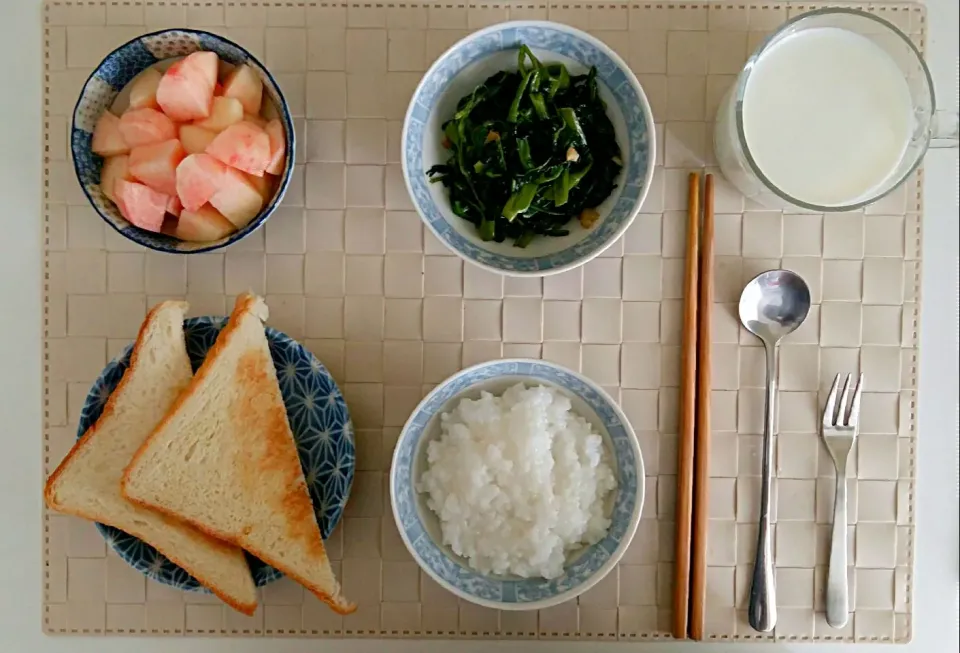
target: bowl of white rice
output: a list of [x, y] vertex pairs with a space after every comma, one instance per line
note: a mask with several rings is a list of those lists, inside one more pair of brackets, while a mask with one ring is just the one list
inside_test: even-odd
[[593, 586], [614, 568], [635, 534], [643, 502], [644, 468], [637, 439], [623, 412], [598, 385], [571, 370], [540, 360], [513, 359], [487, 362], [461, 371], [437, 386], [415, 409], [400, 434], [392, 462], [389, 488], [394, 517], [403, 542], [422, 569], [442, 586], [461, 598], [483, 606], [507, 610], [538, 610], [570, 600]]

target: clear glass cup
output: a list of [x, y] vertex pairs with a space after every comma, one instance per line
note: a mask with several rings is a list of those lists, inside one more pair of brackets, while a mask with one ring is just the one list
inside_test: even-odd
[[[892, 23], [863, 11], [841, 8], [826, 8], [802, 14], [788, 21], [753, 53], [718, 109], [714, 135], [714, 146], [717, 159], [724, 176], [748, 198], [770, 208], [783, 209], [798, 209], [819, 212], [837, 212], [855, 210], [873, 202], [886, 195], [903, 183], [919, 165], [929, 147], [958, 147], [958, 112], [938, 111], [931, 75], [920, 53], [907, 36]], [[823, 27], [842, 28], [870, 39], [892, 57], [907, 81], [913, 104], [914, 128], [898, 167], [873, 193], [852, 203], [842, 205], [822, 206], [788, 194], [771, 182], [753, 158], [745, 136], [743, 108], [744, 94], [753, 69], [771, 47], [784, 38], [804, 30]]]

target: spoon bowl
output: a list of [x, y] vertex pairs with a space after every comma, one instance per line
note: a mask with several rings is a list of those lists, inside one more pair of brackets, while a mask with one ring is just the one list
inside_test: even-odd
[[745, 328], [766, 343], [775, 343], [798, 328], [807, 317], [811, 304], [811, 296], [808, 286], [800, 276], [788, 270], [770, 270], [760, 274], [750, 281], [743, 290], [739, 303], [739, 317]]

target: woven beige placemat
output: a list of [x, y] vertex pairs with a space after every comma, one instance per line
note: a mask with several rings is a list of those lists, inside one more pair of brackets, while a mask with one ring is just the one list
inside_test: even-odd
[[[344, 520], [327, 545], [347, 596], [359, 602], [358, 613], [341, 619], [288, 579], [263, 588], [257, 614], [245, 618], [208, 596], [171, 590], [136, 573], [107, 548], [91, 523], [49, 512], [44, 519], [44, 631], [52, 633], [639, 639], [669, 638], [673, 554], [678, 360], [686, 175], [691, 169], [715, 170], [709, 120], [750, 51], [786, 18], [821, 3], [440, 3], [243, 1], [48, 1], [44, 17], [44, 467], [49, 474], [71, 446], [85, 393], [106, 362], [134, 338], [147, 307], [164, 298], [185, 297], [194, 314], [224, 314], [242, 289], [266, 294], [273, 326], [300, 340], [328, 366], [344, 391], [357, 427], [357, 477]], [[920, 230], [920, 178], [862, 212], [845, 215], [787, 215], [750, 205], [720, 178], [717, 183], [713, 411], [706, 629], [710, 639], [824, 641], [907, 641], [911, 636]], [[649, 196], [630, 231], [601, 257], [577, 270], [543, 279], [504, 278], [462, 263], [422, 229], [404, 188], [399, 161], [401, 124], [409, 96], [423, 71], [438, 54], [470, 30], [511, 18], [547, 18], [584, 28], [614, 47], [633, 68], [650, 99], [657, 122], [658, 164]], [[541, 612], [495, 612], [455, 599], [421, 573], [399, 540], [390, 511], [385, 478], [394, 442], [410, 411], [429, 388], [465, 365], [505, 356], [545, 358], [584, 372], [619, 399], [638, 434], [646, 466], [646, 504], [635, 540], [617, 570], [579, 599]], [[74, 177], [68, 146], [70, 115], [83, 80], [110, 49], [142, 32], [181, 26], [202, 27], [234, 39], [260, 57], [277, 77], [294, 114], [298, 140], [295, 176], [284, 203], [263, 229], [223, 252], [182, 257], [148, 252], [119, 237], [91, 210]], [[782, 345], [775, 521], [779, 622], [770, 636], [753, 632], [744, 618], [756, 532], [763, 391], [763, 349], [735, 321], [741, 284], [760, 271], [782, 265], [804, 275], [816, 302], [806, 324]], [[850, 486], [850, 575], [852, 619], [840, 632], [826, 626], [822, 606], [835, 472], [815, 433], [824, 392], [836, 371], [867, 374], [861, 433]], [[901, 26], [922, 48], [925, 14], [920, 6], [882, 3], [868, 8]]]

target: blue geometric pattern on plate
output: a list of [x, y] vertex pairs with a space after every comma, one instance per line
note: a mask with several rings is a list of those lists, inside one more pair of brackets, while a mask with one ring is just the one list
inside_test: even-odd
[[100, 188], [100, 173], [104, 159], [91, 150], [92, 133], [99, 116], [110, 107], [121, 90], [140, 72], [164, 59], [183, 56], [202, 50], [216, 52], [221, 59], [234, 65], [249, 64], [261, 77], [265, 96], [269, 97], [277, 108], [284, 127], [286, 152], [295, 152], [295, 134], [289, 108], [277, 82], [261, 63], [245, 49], [223, 37], [202, 30], [170, 29], [145, 34], [125, 43], [108, 54], [86, 81], [74, 109], [71, 139], [72, 158], [79, 183], [94, 209], [110, 226], [129, 239], [148, 248], [168, 253], [196, 253], [219, 249], [242, 239], [259, 228], [271, 215], [282, 199], [289, 184], [295, 157], [287, 156], [279, 187], [273, 197], [253, 220], [243, 228], [218, 241], [198, 243], [187, 242], [159, 233], [151, 232], [132, 225], [122, 216], [114, 203], [105, 197]]
[[[395, 502], [394, 509], [401, 531], [416, 553], [422, 566], [464, 594], [489, 601], [514, 604], [530, 603], [557, 596], [586, 582], [610, 559], [628, 533], [634, 512], [638, 507], [642, 462], [635, 454], [635, 437], [607, 399], [580, 378], [556, 366], [538, 361], [505, 360], [489, 363], [452, 379], [436, 389], [409, 419], [400, 437], [392, 471], [391, 495]], [[618, 488], [611, 515], [611, 525], [604, 539], [589, 547], [555, 579], [494, 577], [483, 575], [466, 566], [461, 559], [451, 556], [435, 544], [427, 532], [418, 512], [414, 473], [414, 463], [425, 428], [446, 403], [468, 389], [487, 380], [513, 376], [539, 380], [559, 387], [583, 399], [598, 416], [612, 442]]]
[[[282, 332], [266, 326], [267, 340], [280, 384], [281, 392], [320, 530], [325, 540], [341, 519], [352, 485], [355, 466], [355, 446], [352, 425], [346, 404], [335, 382], [323, 364], [300, 344]], [[129, 564], [149, 577], [176, 588], [194, 591], [207, 591], [197, 580], [146, 543], [114, 527], [97, 523], [97, 527], [109, 545]], [[103, 370], [86, 397], [78, 427], [77, 438], [81, 437], [98, 419], [105, 404], [129, 365], [132, 343]], [[184, 320], [186, 346], [194, 372], [198, 369], [226, 322], [226, 317], [199, 317]], [[279, 571], [248, 554], [247, 558], [256, 586], [262, 586], [283, 576]]]
[[[413, 98], [407, 116], [402, 154], [406, 180], [417, 210], [442, 241], [466, 258], [487, 267], [508, 272], [548, 271], [569, 266], [593, 252], [601, 250], [618, 237], [623, 227], [631, 221], [639, 209], [651, 153], [650, 141], [652, 125], [648, 124], [643, 108], [648, 102], [638, 94], [625, 69], [595, 43], [571, 31], [540, 23], [526, 23], [509, 23], [492, 27], [466, 39], [441, 57], [428, 72]], [[623, 186], [619, 197], [608, 215], [581, 240], [560, 252], [538, 257], [513, 257], [489, 251], [466, 238], [453, 228], [440, 210], [431, 194], [423, 156], [424, 131], [430, 116], [446, 88], [463, 69], [499, 51], [517, 49], [523, 44], [570, 58], [584, 66], [596, 66], [598, 78], [612, 93], [626, 123], [628, 159], [624, 161]]]

